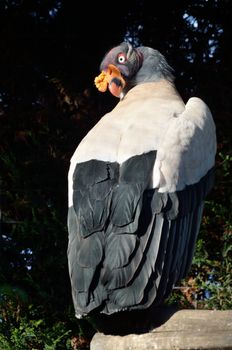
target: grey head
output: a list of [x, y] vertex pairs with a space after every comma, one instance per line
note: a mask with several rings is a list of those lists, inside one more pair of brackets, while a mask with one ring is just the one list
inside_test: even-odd
[[126, 42], [122, 42], [121, 44], [115, 47], [108, 51], [100, 65], [100, 70], [106, 70], [110, 64], [116, 66], [120, 71], [122, 75], [125, 80], [126, 84], [124, 88], [124, 93], [136, 85], [147, 82], [156, 82], [163, 79], [173, 82], [174, 81], [173, 70], [170, 66], [165, 58], [159, 51], [154, 49], [150, 47], [142, 46], [135, 48], [130, 43]]

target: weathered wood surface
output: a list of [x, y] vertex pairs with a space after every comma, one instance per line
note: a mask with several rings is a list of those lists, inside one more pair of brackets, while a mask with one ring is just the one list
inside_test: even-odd
[[102, 333], [96, 333], [91, 341], [90, 350], [137, 350], [190, 349], [232, 349], [232, 310], [225, 311], [211, 310], [179, 310], [172, 314], [170, 318], [160, 326], [153, 329], [150, 332], [142, 334], [129, 334], [124, 336], [112, 335], [106, 335]]

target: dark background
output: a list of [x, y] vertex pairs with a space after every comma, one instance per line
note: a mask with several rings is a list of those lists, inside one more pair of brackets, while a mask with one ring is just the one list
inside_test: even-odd
[[138, 0], [115, 3], [67, 1], [62, 0], [38, 1], [22, 0], [10, 1], [0, 0], [0, 197], [1, 203], [0, 234], [0, 345], [5, 349], [44, 349], [45, 345], [55, 349], [88, 348], [88, 340], [92, 334], [87, 325], [74, 319], [66, 257], [67, 241], [66, 217], [67, 213], [67, 175], [70, 158], [81, 139], [103, 114], [111, 109], [118, 101], [107, 92], [103, 95], [94, 88], [94, 79], [99, 73], [100, 62], [107, 50], [125, 40], [137, 45], [150, 46], [161, 51], [175, 71], [177, 88], [186, 102], [190, 96], [199, 96], [210, 106], [217, 128], [218, 146], [216, 170], [216, 184], [206, 204], [205, 212], [192, 269], [179, 292], [175, 292], [171, 302], [178, 302], [182, 307], [231, 308], [232, 258], [231, 184], [232, 66], [232, 2], [228, 0], [170, 1], [155, 2]]

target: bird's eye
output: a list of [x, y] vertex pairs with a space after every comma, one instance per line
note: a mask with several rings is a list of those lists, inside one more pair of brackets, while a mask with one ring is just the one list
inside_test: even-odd
[[126, 60], [126, 57], [124, 53], [119, 53], [117, 59], [118, 63], [122, 64], [126, 62], [127, 58]]

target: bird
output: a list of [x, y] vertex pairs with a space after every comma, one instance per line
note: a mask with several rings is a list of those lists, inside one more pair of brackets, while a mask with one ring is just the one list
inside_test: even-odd
[[207, 104], [198, 97], [192, 97], [185, 103], [177, 90], [175, 83], [174, 71], [160, 51], [146, 46], [135, 46], [125, 41], [107, 51], [100, 64], [100, 74], [95, 78], [94, 83], [99, 92], [108, 91], [119, 100], [116, 105], [98, 121], [77, 146], [71, 158], [68, 173], [68, 207], [67, 220], [68, 234], [67, 255], [72, 297], [76, 317], [81, 319], [95, 313], [108, 315], [139, 310], [145, 310], [152, 306], [162, 305], [169, 296], [177, 282], [186, 277], [191, 267], [198, 235], [202, 219], [205, 199], [214, 186], [215, 160], [217, 147], [216, 128], [212, 114]]

